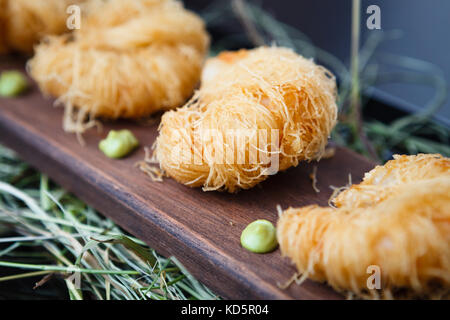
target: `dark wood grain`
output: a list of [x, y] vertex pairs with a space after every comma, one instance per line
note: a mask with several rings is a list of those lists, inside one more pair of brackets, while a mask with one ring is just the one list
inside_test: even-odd
[[[325, 285], [307, 281], [301, 286], [293, 285], [284, 291], [277, 287], [277, 282], [283, 283], [291, 277], [295, 270], [288, 260], [281, 257], [279, 249], [270, 254], [260, 255], [251, 253], [241, 248], [239, 240], [241, 231], [250, 222], [259, 218], [265, 218], [275, 223], [277, 219], [276, 205], [283, 207], [316, 204], [326, 205], [331, 192], [330, 185], [340, 186], [346, 184], [350, 172], [354, 181], [360, 180], [365, 172], [374, 166], [366, 159], [346, 149], [338, 148], [335, 157], [319, 162], [317, 176], [320, 193], [315, 194], [308, 176], [312, 171], [312, 165], [304, 164], [272, 177], [253, 189], [233, 194], [214, 192], [203, 192], [199, 189], [191, 189], [167, 178], [163, 183], [154, 182], [132, 165], [144, 157], [143, 147], [124, 160], [112, 160], [105, 157], [97, 148], [98, 143], [110, 129], [127, 128], [133, 131], [143, 145], [151, 146], [157, 134], [157, 123], [151, 126], [144, 126], [129, 122], [106, 123], [102, 132], [91, 130], [84, 135], [86, 147], [80, 146], [74, 135], [64, 133], [61, 125], [62, 109], [52, 107], [52, 101], [42, 97], [34, 84], [32, 88], [25, 96], [14, 99], [0, 99], [0, 141], [16, 151], [21, 157], [120, 225], [135, 236], [142, 239], [162, 254], [175, 256], [187, 267], [190, 272], [217, 293], [226, 298], [241, 299], [336, 299], [343, 298]], [[23, 69], [23, 61], [11, 58], [0, 57], [0, 70], [8, 68]]]

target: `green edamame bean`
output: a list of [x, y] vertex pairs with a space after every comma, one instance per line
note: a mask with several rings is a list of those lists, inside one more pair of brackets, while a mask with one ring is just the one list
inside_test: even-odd
[[0, 78], [0, 96], [7, 97], [13, 97], [17, 96], [26, 90], [28, 84], [25, 76], [21, 73], [17, 71], [6, 71], [1, 73]]
[[107, 138], [103, 140], [99, 143], [99, 149], [107, 156], [111, 158], [121, 158], [127, 155], [134, 149], [139, 146], [139, 142], [132, 133], [128, 130], [121, 130], [119, 131], [111, 130], [108, 134]]
[[248, 225], [243, 231], [240, 238], [242, 246], [248, 250], [257, 253], [267, 253], [275, 250], [278, 245], [276, 234], [276, 229], [271, 222], [261, 219], [253, 222]]

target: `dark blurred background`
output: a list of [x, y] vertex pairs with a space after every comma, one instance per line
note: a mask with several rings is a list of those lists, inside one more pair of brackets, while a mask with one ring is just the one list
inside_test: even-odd
[[[361, 48], [374, 33], [383, 33], [370, 60], [376, 62], [376, 72], [381, 74], [385, 71], [394, 71], [411, 65], [435, 76], [445, 78], [447, 88], [450, 81], [450, 1], [446, 0], [389, 0], [363, 0], [361, 4]], [[295, 1], [279, 0], [248, 0], [247, 2], [259, 7], [281, 22], [291, 26], [305, 34], [314, 45], [332, 54], [348, 66], [350, 61], [351, 21], [351, 0], [299, 0]], [[242, 47], [253, 47], [252, 43], [244, 36], [242, 24], [230, 11], [231, 1], [184, 0], [186, 7], [204, 14], [213, 38], [213, 44], [226, 49], [236, 49]], [[428, 85], [410, 78], [406, 74], [406, 79], [397, 82], [391, 81], [385, 84], [378, 83], [371, 85], [370, 96], [382, 104], [380, 111], [385, 105], [398, 109], [400, 113], [422, 110], [437, 91], [432, 84]], [[369, 30], [366, 26], [366, 19], [370, 16], [366, 12], [368, 5], [378, 5], [381, 10], [381, 31]], [[447, 100], [434, 115], [435, 120], [446, 126], [450, 126], [450, 102]], [[376, 113], [372, 106], [367, 112]], [[384, 110], [382, 116], [386, 115]]]

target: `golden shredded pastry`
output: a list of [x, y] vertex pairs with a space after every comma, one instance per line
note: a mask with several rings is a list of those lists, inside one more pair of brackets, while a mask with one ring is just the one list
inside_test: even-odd
[[449, 160], [437, 154], [420, 154], [415, 156], [399, 155], [394, 155], [394, 160], [388, 161], [385, 165], [376, 167], [365, 175], [363, 180], [360, 184], [354, 185], [338, 195], [333, 201], [336, 207], [346, 206], [357, 207], [367, 207], [380, 202], [396, 193], [398, 188], [406, 184], [415, 183], [416, 181], [430, 179], [448, 175], [449, 171]]
[[[411, 295], [421, 297], [436, 297], [448, 295], [450, 288], [450, 159], [437, 155], [420, 154], [416, 156], [396, 156], [384, 166], [379, 166], [367, 173], [362, 183], [350, 187], [338, 195], [334, 202], [337, 208], [310, 206], [298, 209], [290, 208], [281, 215], [278, 222], [277, 232], [282, 254], [292, 259], [302, 274], [316, 281], [327, 281], [334, 289], [342, 291], [351, 291], [361, 297], [378, 297], [379, 292], [384, 298], [393, 298], [397, 289], [404, 289]], [[377, 266], [381, 272], [380, 276], [381, 290], [374, 290], [367, 285], [370, 274], [369, 266]]]
[[107, 1], [91, 0], [85, 6], [86, 17], [82, 18], [82, 28], [69, 35], [50, 37], [36, 48], [36, 55], [29, 63], [30, 72], [44, 93], [55, 96], [66, 108], [64, 127], [66, 131], [78, 132], [83, 131], [85, 121], [94, 117], [99, 117], [112, 119], [125, 118], [135, 119], [147, 116], [157, 111], [171, 109], [184, 103], [191, 95], [200, 79], [202, 65], [210, 42], [203, 22], [198, 16], [184, 9], [180, 2], [169, 0], [111, 0]]
[[34, 44], [35, 46], [43, 36], [61, 34], [69, 31], [66, 26], [66, 22], [69, 16], [66, 11], [71, 4], [81, 4], [84, 0], [0, 0], [0, 52], [14, 51], [18, 51], [26, 53], [32, 53]]
[[334, 76], [324, 68], [286, 48], [272, 47], [262, 47], [251, 50], [241, 50], [237, 52], [225, 52], [214, 58], [208, 60], [202, 75], [202, 85], [192, 100], [179, 110], [167, 112], [163, 115], [157, 140], [155, 154], [162, 168], [167, 175], [184, 184], [193, 187], [202, 186], [205, 191], [214, 190], [225, 190], [231, 192], [252, 187], [264, 180], [270, 175], [297, 165], [301, 161], [308, 161], [321, 158], [329, 135], [336, 122], [337, 109], [336, 102], [336, 85]]
[[318, 189], [317, 184], [317, 166], [316, 164], [313, 168], [313, 170], [310, 174], [309, 176], [312, 182], [312, 186], [313, 190], [317, 193], [320, 193], [320, 189]]
[[336, 148], [334, 147], [329, 147], [327, 148], [326, 148], [322, 157], [322, 159], [329, 159], [334, 157], [336, 152]]

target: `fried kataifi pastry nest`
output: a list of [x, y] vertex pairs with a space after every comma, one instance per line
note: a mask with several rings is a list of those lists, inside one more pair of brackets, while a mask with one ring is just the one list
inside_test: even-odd
[[[379, 297], [394, 298], [399, 291], [408, 297], [433, 298], [448, 297], [450, 286], [450, 159], [435, 154], [422, 154], [415, 156], [396, 156], [384, 166], [378, 166], [366, 174], [363, 182], [352, 186], [338, 195], [333, 202], [337, 208], [310, 206], [296, 209], [291, 207], [283, 213], [278, 222], [277, 232], [282, 254], [292, 260], [303, 277], [327, 283], [337, 290], [351, 292], [359, 296], [375, 298]], [[369, 290], [367, 282], [375, 265], [380, 271], [381, 290]]]

